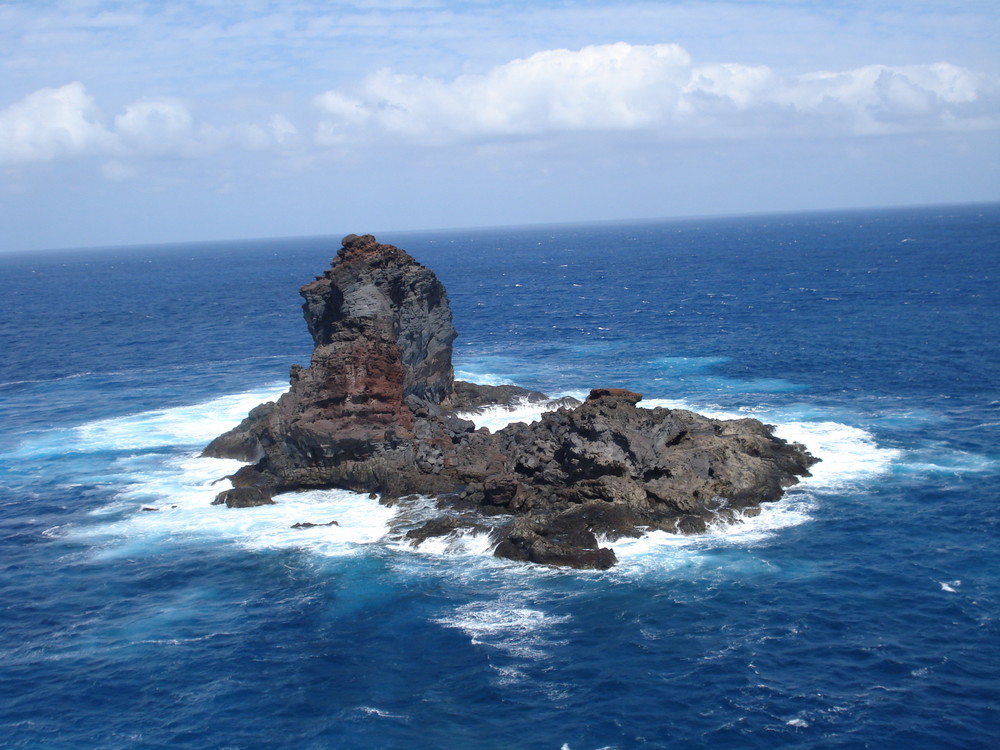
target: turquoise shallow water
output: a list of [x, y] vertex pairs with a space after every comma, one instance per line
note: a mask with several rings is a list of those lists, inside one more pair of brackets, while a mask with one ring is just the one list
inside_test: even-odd
[[[511, 381], [559, 395], [609, 385], [638, 389], [651, 402], [762, 418], [824, 457], [813, 478], [749, 523], [691, 540], [657, 536], [615, 546], [623, 563], [608, 573], [557, 572], [494, 560], [476, 537], [415, 551], [399, 539], [425, 508], [387, 509], [346, 492], [304, 493], [267, 508], [237, 512], [210, 506], [213, 481], [232, 467], [195, 456], [206, 441], [282, 390], [290, 363], [307, 361], [310, 345], [295, 291], [326, 266], [339, 243], [323, 238], [0, 256], [0, 662], [0, 736], [8, 747], [570, 748], [989, 747], [1000, 728], [996, 706], [1000, 668], [998, 524], [1000, 206], [989, 206], [385, 235], [439, 274], [449, 291], [458, 331], [456, 370], [483, 382]], [[292, 522], [335, 520], [341, 525], [297, 533]]]

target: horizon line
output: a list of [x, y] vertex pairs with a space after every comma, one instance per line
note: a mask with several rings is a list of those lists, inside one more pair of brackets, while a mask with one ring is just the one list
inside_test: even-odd
[[[384, 229], [365, 232], [361, 234], [384, 235], [403, 235], [501, 230], [506, 231], [548, 227], [605, 226], [630, 223], [634, 224], [667, 223], [702, 220], [749, 219], [784, 216], [847, 213], [873, 213], [891, 211], [942, 209], [973, 209], [977, 207], [1000, 207], [1000, 200], [964, 202], [904, 204], [873, 206], [852, 206], [846, 207], [714, 213], [576, 220], [564, 220], [501, 224], [463, 225], [417, 229]], [[0, 256], [101, 251], [156, 249], [201, 245], [220, 245], [237, 243], [320, 239], [329, 238], [335, 240], [353, 232], [331, 232], [318, 234], [249, 236], [221, 239], [201, 239], [154, 241], [131, 243], [88, 245], [5, 250], [0, 247]]]

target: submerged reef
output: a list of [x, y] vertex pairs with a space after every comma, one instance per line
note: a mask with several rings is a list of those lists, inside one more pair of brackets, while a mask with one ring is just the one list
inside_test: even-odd
[[[754, 513], [762, 503], [776, 500], [817, 461], [803, 446], [775, 438], [772, 427], [754, 419], [716, 420], [684, 410], [638, 407], [642, 395], [618, 388], [595, 388], [583, 404], [573, 399], [556, 399], [514, 386], [485, 386], [453, 380], [452, 346], [456, 337], [446, 291], [434, 273], [394, 246], [378, 243], [373, 236], [347, 235], [327, 272], [301, 288], [305, 319], [315, 344], [309, 367], [291, 366], [290, 389], [277, 400], [255, 407], [241, 424], [208, 444], [202, 455], [243, 460], [247, 465], [230, 477], [234, 488], [219, 493], [216, 503], [238, 508], [271, 503], [276, 494], [302, 489], [338, 488], [378, 494], [385, 503], [413, 494], [436, 497], [442, 515], [407, 533], [414, 544], [464, 528], [480, 528], [492, 534], [496, 556], [544, 564], [603, 569], [617, 562], [613, 550], [600, 544], [654, 529], [686, 534], [703, 532], [708, 524]], [[533, 424], [515, 423], [493, 433], [464, 418], [487, 406], [543, 401], [549, 410]]]

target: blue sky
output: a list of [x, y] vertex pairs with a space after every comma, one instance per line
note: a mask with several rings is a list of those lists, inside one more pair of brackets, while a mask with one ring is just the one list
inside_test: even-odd
[[370, 0], [366, 2], [176, 0], [172, 2], [93, 0], [0, 0], [0, 250], [87, 246], [473, 226], [1000, 200], [1000, 15], [993, 2], [790, 1], [698, 2]]

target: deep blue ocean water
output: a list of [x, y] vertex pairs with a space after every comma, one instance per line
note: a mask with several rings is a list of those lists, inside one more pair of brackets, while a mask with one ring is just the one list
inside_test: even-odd
[[[326, 268], [340, 241], [318, 238], [0, 255], [0, 746], [16, 748], [758, 748], [995, 748], [1000, 721], [1000, 205], [978, 206], [381, 235], [435, 270], [449, 290], [457, 331], [455, 369], [468, 380], [513, 382], [557, 395], [608, 385], [639, 390], [647, 401], [766, 420], [825, 459], [813, 476], [756, 519], [697, 538], [653, 537], [614, 545], [622, 564], [608, 572], [559, 571], [494, 560], [482, 539], [460, 538], [413, 550], [399, 536], [425, 509], [418, 504], [394, 509], [336, 490], [280, 497], [278, 506], [234, 511], [208, 505], [233, 462], [196, 458], [203, 444], [284, 388], [290, 363], [306, 364], [311, 347], [296, 289]], [[288, 527], [303, 520], [341, 524], [299, 532]]]

